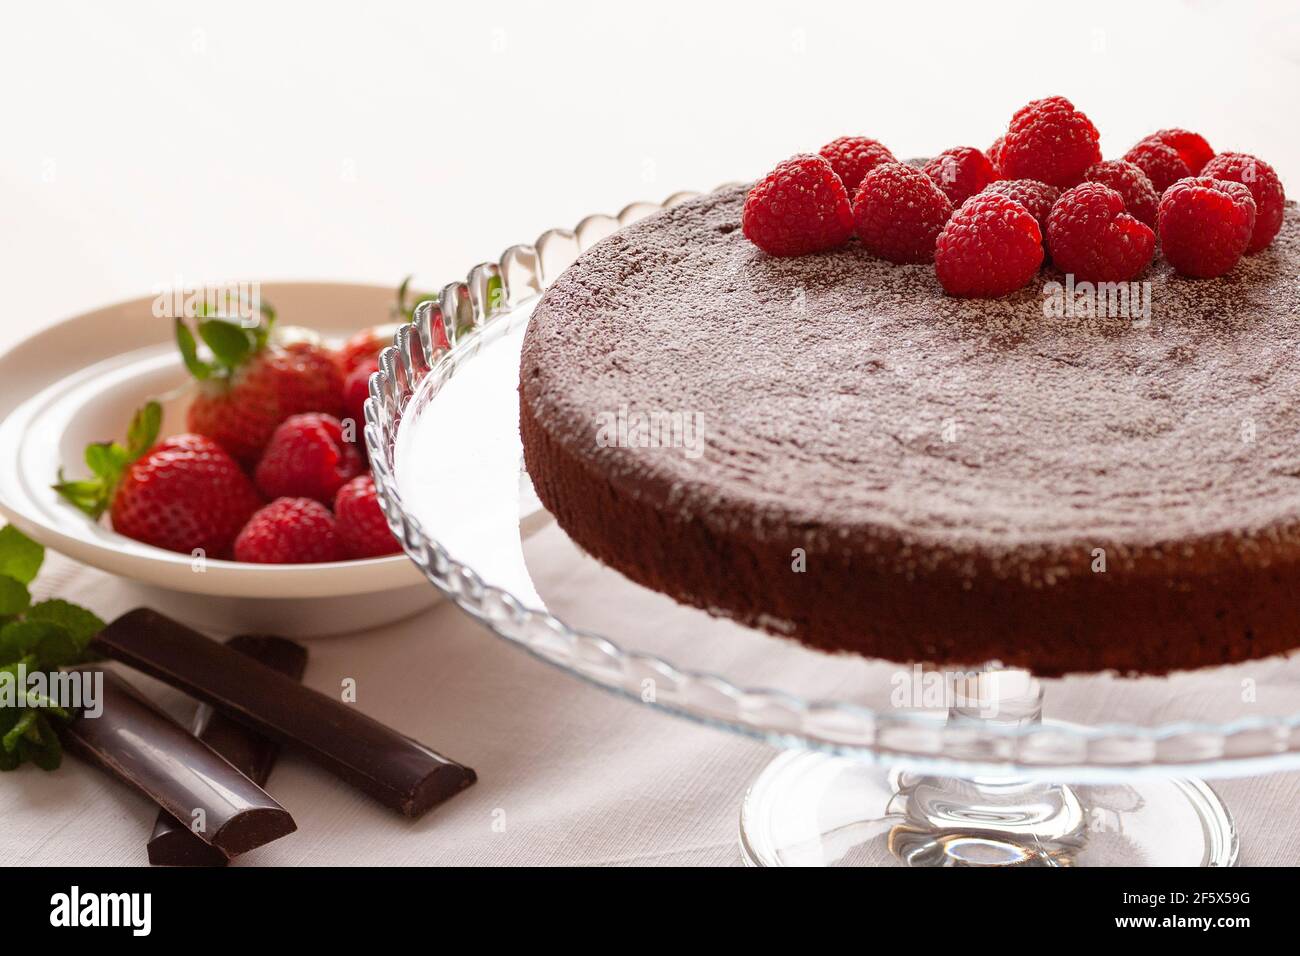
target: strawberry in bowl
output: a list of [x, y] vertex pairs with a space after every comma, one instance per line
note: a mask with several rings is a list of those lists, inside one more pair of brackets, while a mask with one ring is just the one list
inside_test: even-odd
[[[311, 331], [279, 327], [272, 313], [246, 325], [206, 314], [183, 316], [179, 336], [174, 315], [158, 316], [155, 299], [143, 298], [75, 317], [34, 336], [0, 358], [0, 437], [9, 453], [0, 463], [0, 514], [42, 544], [121, 579], [115, 590], [134, 604], [147, 604], [201, 629], [220, 631], [278, 631], [305, 636], [353, 631], [398, 619], [433, 604], [438, 598], [392, 537], [362, 553], [347, 546], [277, 552], [262, 548], [257, 561], [238, 560], [235, 544], [254, 517], [282, 498], [309, 498], [329, 515], [341, 542], [347, 522], [333, 515], [340, 488], [369, 473], [361, 438], [360, 401], [344, 409], [340, 357], [344, 344], [364, 332], [369, 343], [362, 360], [368, 367], [394, 313], [392, 288], [318, 283], [285, 283], [261, 287], [286, 315], [310, 316]], [[266, 456], [281, 425], [306, 416], [311, 440], [286, 437], [269, 460]]]
[[114, 530], [135, 540], [167, 550], [219, 557], [227, 555], [237, 534], [262, 503], [256, 489], [231, 456], [211, 438], [197, 434], [180, 434], [157, 442], [162, 417], [161, 405], [150, 401], [132, 419], [126, 446], [113, 441], [88, 444], [84, 458], [94, 477], [67, 481], [61, 471], [55, 491], [95, 520], [108, 510]]
[[380, 536], [370, 535], [361, 553], [353, 554], [337, 531], [332, 508], [339, 489], [368, 470], [364, 456], [355, 443], [356, 420], [337, 418], [343, 402], [342, 370], [363, 372], [374, 366], [379, 327], [362, 330], [336, 352], [308, 329], [277, 333], [274, 310], [267, 307], [252, 324], [201, 314], [192, 325], [179, 317], [174, 324], [179, 355], [198, 387], [185, 413], [187, 432], [158, 441], [163, 415], [161, 404], [151, 400], [133, 416], [125, 443], [97, 441], [87, 445], [84, 458], [92, 477], [68, 480], [60, 469], [56, 492], [94, 519], [107, 514], [114, 531], [138, 542], [204, 559], [208, 556], [255, 564], [315, 564], [394, 555], [401, 549], [385, 523]]
[[[175, 335], [185, 365], [198, 383], [198, 391], [187, 411], [188, 430], [211, 437], [245, 465], [256, 461], [280, 423], [293, 414], [314, 412], [338, 415], [342, 412], [342, 377], [334, 352], [309, 335], [272, 336], [275, 312], [267, 308], [254, 326], [211, 317], [199, 319], [193, 332], [183, 319], [175, 319]], [[211, 358], [200, 358], [194, 331], [211, 352]]]

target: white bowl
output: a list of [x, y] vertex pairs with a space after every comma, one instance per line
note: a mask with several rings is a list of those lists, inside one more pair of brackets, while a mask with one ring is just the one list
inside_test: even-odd
[[[268, 631], [303, 637], [356, 631], [401, 619], [433, 604], [440, 597], [403, 553], [376, 559], [303, 565], [259, 565], [209, 559], [197, 565], [190, 557], [137, 542], [93, 521], [61, 499], [51, 488], [61, 465], [71, 478], [84, 476], [83, 452], [88, 442], [122, 438], [133, 411], [153, 397], [164, 405], [163, 435], [181, 433], [192, 385], [173, 342], [172, 320], [153, 316], [150, 297], [74, 317], [25, 340], [0, 358], [0, 512], [26, 534], [55, 551], [127, 579], [141, 601], [197, 628], [227, 633]], [[309, 326], [329, 338], [343, 338], [363, 327], [388, 321], [393, 288], [326, 283], [264, 283], [261, 296], [276, 307], [281, 324]]]

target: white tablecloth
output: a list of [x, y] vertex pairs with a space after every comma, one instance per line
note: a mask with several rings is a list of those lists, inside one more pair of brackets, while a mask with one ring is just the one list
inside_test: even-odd
[[[295, 817], [299, 832], [242, 857], [240, 864], [327, 865], [518, 865], [589, 864], [738, 865], [736, 838], [738, 809], [747, 784], [776, 751], [750, 740], [656, 713], [557, 672], [488, 633], [446, 602], [403, 623], [352, 636], [312, 640], [305, 682], [334, 695], [346, 677], [357, 680], [358, 708], [477, 770], [479, 783], [417, 821], [406, 821], [292, 753], [282, 756], [267, 788]], [[62, 769], [51, 774], [29, 767], [0, 777], [0, 862], [7, 864], [142, 864], [157, 808], [99, 771], [68, 757]], [[1300, 864], [1300, 773], [1215, 782], [1239, 823], [1244, 864]], [[127, 609], [112, 577], [51, 555], [37, 591], [55, 590], [111, 616]], [[194, 702], [152, 680], [125, 670], [125, 675], [185, 722]]]

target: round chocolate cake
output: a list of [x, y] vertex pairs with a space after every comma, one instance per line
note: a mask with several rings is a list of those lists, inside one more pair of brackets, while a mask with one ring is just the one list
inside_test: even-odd
[[893, 660], [975, 665], [994, 660], [1047, 675], [1100, 670], [1159, 673], [1273, 655], [1300, 645], [1300, 223], [1292, 202], [1276, 242], [1215, 281], [1180, 279], [1159, 260], [1141, 281], [1121, 287], [1078, 286], [1049, 267], [1029, 287], [998, 301], [946, 297], [929, 265], [899, 266], [871, 258], [856, 246], [788, 260], [766, 256], [739, 229], [745, 187], [724, 189], [653, 216], [600, 242], [557, 279], [536, 307], [525, 341], [521, 374], [521, 430], [527, 467], [542, 501], [577, 545], [633, 580], [690, 604], [819, 648]]

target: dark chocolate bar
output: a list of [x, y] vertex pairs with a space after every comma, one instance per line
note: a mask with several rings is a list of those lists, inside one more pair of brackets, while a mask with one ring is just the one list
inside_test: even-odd
[[293, 832], [296, 827], [290, 814], [256, 784], [135, 691], [126, 681], [109, 670], [88, 666], [81, 669], [103, 673], [102, 713], [98, 716], [78, 716], [60, 732], [66, 748], [131, 785], [180, 820], [191, 820], [201, 810], [204, 824], [194, 836], [227, 856], [235, 856]]
[[[191, 726], [192, 733], [261, 787], [265, 786], [280, 749], [279, 744], [216, 712], [207, 704], [200, 703]], [[225, 866], [229, 859], [224, 853], [199, 839], [188, 827], [164, 810], [160, 810], [154, 830], [147, 846], [149, 860], [153, 865], [172, 866]], [[229, 647], [282, 673], [296, 681], [301, 680], [307, 662], [307, 651], [302, 646], [284, 638], [267, 635], [239, 635], [226, 642]]]
[[92, 641], [93, 649], [174, 686], [266, 736], [297, 747], [329, 771], [406, 816], [417, 817], [472, 784], [476, 778], [474, 771], [395, 731], [341, 701], [312, 690], [153, 610], [140, 608], [119, 617]]

